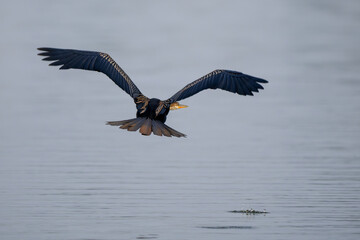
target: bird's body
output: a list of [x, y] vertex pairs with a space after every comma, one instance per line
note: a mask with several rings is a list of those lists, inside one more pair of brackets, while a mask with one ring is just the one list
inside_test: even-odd
[[[156, 98], [152, 98], [150, 99], [145, 99], [145, 103], [144, 104], [141, 100], [135, 99], [135, 103], [137, 103], [137, 112], [136, 116], [138, 117], [142, 117], [149, 118], [153, 120], [157, 120], [163, 122], [163, 124], [166, 120], [166, 117], [169, 112], [170, 108], [169, 107], [167, 108], [161, 100]], [[145, 104], [146, 106], [147, 107], [143, 108]], [[165, 106], [162, 108], [160, 106]]]
[[264, 88], [258, 83], [268, 83], [264, 79], [253, 77], [239, 72], [227, 70], [216, 70], [206, 75], [187, 85], [167, 100], [162, 100], [155, 98], [150, 99], [143, 95], [140, 91], [127, 75], [108, 54], [98, 52], [67, 49], [45, 48], [39, 48], [41, 56], [47, 56], [42, 60], [53, 61], [50, 65], [57, 66], [61, 65], [60, 69], [67, 69], [71, 68], [98, 71], [104, 73], [133, 98], [137, 109], [136, 118], [120, 121], [113, 121], [106, 124], [119, 127], [131, 131], [135, 131], [139, 130], [141, 134], [146, 135], [153, 133], [160, 136], [168, 136], [185, 137], [186, 135], [175, 130], [164, 124], [170, 110], [188, 107], [177, 102], [189, 97], [205, 89], [215, 89], [219, 88], [224, 90], [242, 95], [253, 95], [252, 92], [258, 92], [258, 90]]

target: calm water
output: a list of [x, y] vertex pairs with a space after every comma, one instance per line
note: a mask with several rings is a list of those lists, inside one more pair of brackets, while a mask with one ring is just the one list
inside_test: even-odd
[[[72, 240], [99, 239], [166, 239], [360, 239], [360, 5], [359, 1], [284, 1], [195, 1], [170, 2], [158, 1], [65, 1], [53, 3], [49, 1], [5, 1], [0, 8], [0, 51], [0, 239]], [[47, 46], [96, 50], [110, 53], [147, 96], [165, 99], [191, 81], [217, 68], [233, 69], [270, 80], [262, 92], [253, 97], [243, 97], [221, 91], [205, 91], [182, 102], [191, 107], [170, 113], [167, 124], [189, 136], [185, 139], [146, 137], [105, 125], [106, 121], [132, 118], [136, 112], [132, 100], [103, 75], [98, 73], [72, 70], [60, 71], [39, 60], [35, 48]], [[250, 215], [228, 212], [243, 209], [267, 210], [270, 214]]]

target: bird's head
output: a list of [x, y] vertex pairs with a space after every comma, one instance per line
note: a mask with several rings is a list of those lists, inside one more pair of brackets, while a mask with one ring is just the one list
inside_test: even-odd
[[182, 105], [177, 102], [175, 102], [170, 105], [170, 110], [175, 110], [183, 108], [187, 108], [189, 106], [185, 105]]

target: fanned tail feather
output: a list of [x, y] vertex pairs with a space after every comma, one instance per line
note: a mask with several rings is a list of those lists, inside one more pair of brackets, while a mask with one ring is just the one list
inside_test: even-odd
[[139, 132], [143, 135], [149, 136], [152, 132], [154, 135], [161, 136], [165, 136], [169, 137], [173, 136], [178, 137], [186, 137], [186, 135], [173, 129], [160, 121], [147, 118], [133, 118], [133, 119], [118, 121], [113, 121], [107, 122], [107, 125], [115, 126], [119, 126], [122, 129], [126, 129], [129, 131], [135, 131], [139, 130]]
[[186, 135], [180, 132], [179, 132], [172, 128], [162, 123], [167, 131], [169, 131], [172, 136], [181, 137], [186, 137]]
[[145, 118], [136, 118], [133, 122], [135, 123], [133, 124], [132, 125], [128, 127], [128, 131], [137, 131], [143, 124], [145, 120]]
[[147, 118], [142, 125], [140, 129], [140, 133], [143, 135], [146, 135], [147, 136], [151, 134], [152, 130], [151, 123], [151, 119]]

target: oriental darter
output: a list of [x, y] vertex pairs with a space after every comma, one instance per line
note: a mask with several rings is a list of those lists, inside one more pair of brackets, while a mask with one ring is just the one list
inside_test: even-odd
[[186, 135], [173, 129], [165, 124], [166, 118], [170, 110], [185, 108], [188, 106], [179, 104], [179, 101], [194, 95], [203, 90], [208, 89], [221, 89], [241, 95], [253, 95], [253, 92], [258, 92], [259, 89], [264, 89], [260, 83], [267, 83], [266, 80], [230, 70], [215, 70], [200, 78], [190, 83], [166, 100], [160, 100], [156, 98], [149, 98], [142, 94], [141, 92], [119, 65], [106, 53], [91, 51], [86, 51], [70, 49], [46, 48], [37, 48], [42, 52], [37, 55], [45, 56], [44, 61], [54, 61], [48, 65], [55, 66], [61, 66], [60, 69], [81, 69], [101, 72], [105, 74], [117, 85], [132, 97], [136, 105], [137, 111], [136, 118], [127, 120], [106, 122], [110, 126], [120, 126], [121, 129], [126, 129], [129, 131], [138, 131], [143, 135], [150, 135], [152, 132], [154, 135], [172, 137], [170, 136], [181, 137], [185, 137]]

